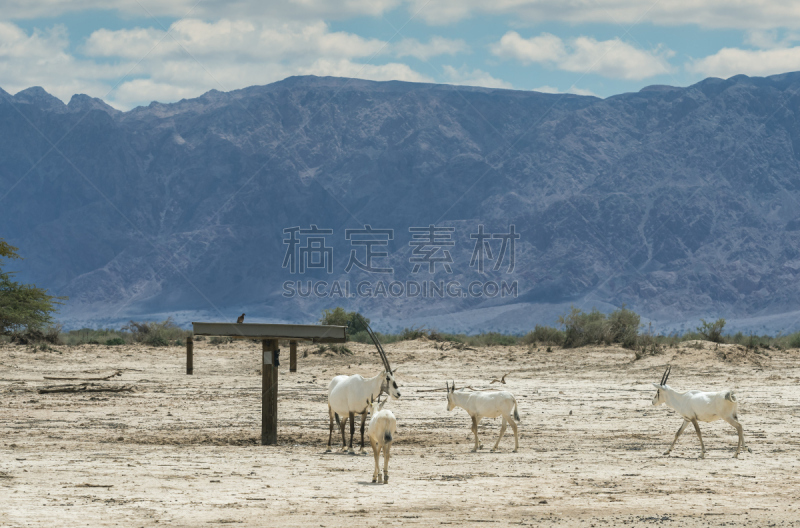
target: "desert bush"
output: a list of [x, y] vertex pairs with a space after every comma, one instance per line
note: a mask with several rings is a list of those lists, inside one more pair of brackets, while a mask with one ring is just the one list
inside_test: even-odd
[[58, 297], [49, 295], [46, 290], [38, 288], [34, 285], [22, 284], [12, 280], [15, 272], [2, 270], [5, 259], [15, 260], [22, 259], [16, 252], [17, 248], [12, 246], [0, 238], [0, 334], [15, 334], [19, 336], [16, 341], [23, 340], [34, 342], [53, 342], [48, 340], [46, 330], [53, 322], [52, 318], [58, 307], [66, 297]]
[[[623, 307], [609, 314], [607, 321], [607, 334], [606, 338], [613, 343], [618, 343], [627, 348], [634, 348], [640, 345], [638, 343], [640, 324], [640, 316], [634, 312], [625, 308], [623, 304]], [[650, 337], [652, 340], [652, 333]]]
[[217, 345], [230, 343], [234, 340], [230, 337], [214, 336], [209, 339], [209, 344], [213, 345]]
[[134, 342], [140, 343], [155, 347], [169, 346], [171, 342], [185, 338], [192, 333], [182, 329], [174, 323], [171, 317], [161, 322], [142, 322], [130, 321], [129, 324], [122, 328], [130, 333]]
[[361, 332], [366, 332], [366, 327], [364, 323], [369, 324], [369, 320], [358, 312], [354, 311], [348, 312], [340, 306], [333, 309], [329, 309], [323, 310], [323, 314], [319, 321], [320, 324], [324, 325], [347, 326], [347, 336]]
[[412, 340], [429, 337], [430, 333], [429, 331], [422, 328], [404, 328], [398, 337], [403, 341]]
[[608, 323], [605, 314], [594, 308], [590, 313], [586, 313], [579, 309], [573, 306], [569, 313], [559, 316], [558, 323], [564, 326], [564, 342], [563, 346], [567, 348], [573, 348], [591, 344], [610, 343]]
[[722, 330], [726, 323], [725, 319], [721, 318], [713, 322], [707, 322], [703, 319], [701, 319], [701, 326], [696, 329], [706, 340], [718, 343], [724, 342], [722, 335]]
[[525, 344], [535, 344], [561, 346], [564, 341], [564, 332], [561, 331], [553, 327], [536, 325], [533, 331], [527, 334], [521, 338], [521, 342]]
[[11, 333], [10, 338], [11, 343], [28, 344], [47, 343], [57, 345], [63, 344], [61, 337], [62, 326], [59, 323], [42, 328], [28, 327], [25, 330]]
[[113, 337], [115, 338], [108, 339], [105, 344], [108, 346], [116, 346], [125, 345], [126, 341], [122, 338], [118, 337]]
[[797, 332], [784, 337], [784, 341], [786, 348], [800, 348], [800, 332]]

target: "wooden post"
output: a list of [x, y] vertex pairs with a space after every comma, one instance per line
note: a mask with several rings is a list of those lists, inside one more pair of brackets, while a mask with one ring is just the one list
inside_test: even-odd
[[290, 372], [297, 372], [297, 342], [293, 340], [294, 341], [290, 341]]
[[278, 340], [272, 339], [269, 340], [265, 339], [262, 342], [262, 420], [261, 445], [277, 445], [277, 403], [278, 381], [278, 367], [274, 364], [277, 355], [278, 347]]
[[191, 335], [186, 338], [186, 371], [187, 375], [193, 375], [193, 339]]

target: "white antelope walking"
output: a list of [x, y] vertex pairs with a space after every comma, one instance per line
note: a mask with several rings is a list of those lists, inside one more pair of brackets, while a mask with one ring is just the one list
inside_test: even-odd
[[343, 450], [347, 450], [347, 444], [345, 434], [345, 427], [349, 417], [350, 423], [350, 435], [349, 452], [353, 454], [353, 438], [355, 430], [355, 414], [361, 414], [361, 452], [364, 452], [364, 429], [369, 402], [377, 398], [382, 391], [386, 392], [393, 398], [401, 398], [398, 386], [392, 373], [386, 370], [371, 378], [365, 378], [358, 374], [351, 376], [337, 376], [330, 382], [328, 392], [328, 402], [330, 422], [330, 430], [327, 451], [331, 451], [331, 444], [334, 419], [340, 427], [343, 443]]
[[374, 483], [380, 481], [380, 469], [379, 462], [381, 450], [383, 452], [384, 461], [383, 480], [384, 485], [389, 481], [388, 468], [390, 456], [390, 450], [393, 440], [393, 436], [396, 432], [397, 423], [394, 414], [389, 410], [382, 410], [388, 398], [382, 403], [375, 401], [367, 402], [371, 409], [371, 418], [368, 429], [368, 435], [373, 452], [374, 458], [374, 471], [372, 481]]
[[450, 412], [456, 407], [460, 407], [467, 411], [472, 419], [472, 430], [475, 436], [475, 444], [473, 452], [477, 451], [481, 446], [478, 437], [478, 426], [482, 418], [495, 418], [502, 415], [503, 419], [498, 439], [491, 451], [496, 451], [509, 423], [514, 433], [515, 447], [513, 451], [517, 452], [519, 447], [517, 422], [521, 421], [518, 411], [516, 399], [509, 391], [486, 391], [466, 392], [462, 389], [456, 393], [454, 381], [452, 387], [448, 386], [447, 398], [448, 404], [447, 408]]
[[667, 380], [672, 368], [668, 366], [659, 384], [652, 384], [657, 388], [657, 392], [652, 401], [654, 407], [665, 403], [683, 417], [684, 421], [677, 432], [671, 445], [664, 455], [669, 455], [679, 437], [689, 423], [693, 424], [701, 445], [701, 458], [705, 457], [705, 449], [699, 427], [698, 421], [711, 422], [722, 419], [734, 427], [738, 433], [738, 444], [734, 458], [738, 458], [740, 451], [744, 446], [751, 453], [751, 448], [745, 446], [742, 426], [737, 420], [738, 403], [732, 390], [726, 390], [719, 392], [704, 392], [696, 390], [691, 390], [684, 393], [679, 393], [666, 385]]

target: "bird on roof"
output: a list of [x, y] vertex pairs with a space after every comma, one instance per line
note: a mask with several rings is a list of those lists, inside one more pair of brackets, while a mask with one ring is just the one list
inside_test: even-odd
[[506, 384], [505, 378], [510, 372], [503, 375], [501, 379], [494, 378], [490, 383], [491, 384], [498, 382], [496, 383]]
[[243, 323], [244, 321], [245, 315], [243, 312], [237, 319], [237, 323]]

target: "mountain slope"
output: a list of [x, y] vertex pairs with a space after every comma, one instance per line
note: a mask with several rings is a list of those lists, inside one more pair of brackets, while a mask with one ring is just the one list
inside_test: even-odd
[[[569, 304], [607, 309], [625, 303], [667, 329], [697, 318], [722, 316], [777, 329], [793, 324], [780, 315], [798, 310], [800, 258], [799, 73], [762, 78], [709, 79], [686, 88], [656, 86], [602, 100], [592, 97], [410, 83], [303, 77], [226, 93], [212, 91], [196, 99], [117, 112], [96, 99], [76, 95], [67, 106], [37, 87], [0, 98], [0, 233], [26, 257], [20, 277], [71, 297], [63, 316], [70, 321], [110, 320], [175, 312], [221, 319], [246, 309], [256, 319], [311, 320], [322, 308], [339, 304], [361, 308], [388, 326], [432, 322], [457, 330], [519, 330], [552, 321]], [[518, 297], [356, 297], [348, 299], [282, 297], [284, 281], [382, 280], [518, 281]], [[281, 266], [286, 252], [283, 229], [313, 225], [334, 230], [327, 243], [333, 248], [333, 273], [292, 274]], [[344, 231], [365, 226], [395, 229], [384, 264], [394, 267], [393, 276], [345, 270], [352, 247]], [[452, 275], [439, 264], [435, 274], [413, 270], [410, 227], [453, 226]], [[483, 275], [470, 265], [479, 224], [489, 233], [506, 233], [511, 223], [519, 234], [514, 271], [486, 269]], [[500, 241], [490, 239], [496, 258]]]

